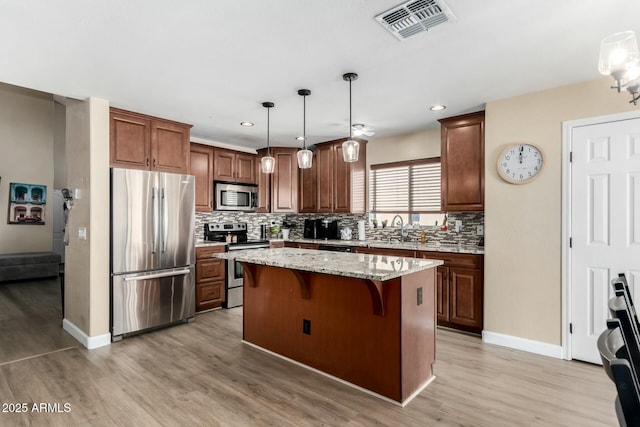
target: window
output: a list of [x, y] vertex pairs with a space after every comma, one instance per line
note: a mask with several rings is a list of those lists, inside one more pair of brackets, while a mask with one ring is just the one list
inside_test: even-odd
[[441, 174], [440, 157], [409, 161], [371, 165], [370, 172], [370, 210], [373, 219], [384, 220], [399, 214], [403, 217], [404, 223], [432, 223], [441, 217]]

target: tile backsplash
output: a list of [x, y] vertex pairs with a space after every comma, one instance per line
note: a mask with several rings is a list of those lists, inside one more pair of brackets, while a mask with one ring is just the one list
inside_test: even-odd
[[[249, 239], [260, 239], [260, 226], [264, 224], [269, 225], [276, 224], [280, 226], [285, 222], [296, 225], [290, 227], [290, 238], [294, 239], [303, 237], [304, 220], [321, 218], [329, 220], [338, 220], [340, 229], [347, 227], [351, 228], [354, 239], [357, 239], [357, 221], [365, 220], [365, 232], [367, 240], [394, 241], [400, 241], [400, 228], [374, 228], [368, 219], [368, 214], [266, 214], [235, 212], [223, 212], [203, 213], [197, 212], [195, 218], [196, 242], [202, 242], [204, 238], [204, 224], [211, 222], [217, 223], [228, 222], [247, 222]], [[484, 226], [484, 212], [448, 212], [448, 219], [449, 229], [445, 231], [441, 230], [439, 226], [422, 226], [418, 228], [408, 229], [408, 241], [419, 241], [422, 231], [424, 231], [428, 242], [439, 242], [443, 244], [452, 244], [477, 245], [481, 237], [477, 233], [477, 226]], [[463, 223], [459, 232], [453, 231], [455, 220], [459, 220]]]

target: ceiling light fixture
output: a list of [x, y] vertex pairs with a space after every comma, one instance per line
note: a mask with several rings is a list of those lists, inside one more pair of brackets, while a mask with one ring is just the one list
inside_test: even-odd
[[270, 131], [270, 117], [269, 113], [270, 109], [274, 107], [274, 102], [263, 102], [262, 105], [263, 107], [267, 108], [267, 155], [261, 159], [261, 171], [264, 173], [274, 173], [275, 159], [271, 156], [270, 149], [270, 141], [269, 137]]
[[432, 111], [441, 111], [447, 108], [446, 107], [445, 105], [434, 105], [430, 107], [431, 112]]
[[349, 163], [358, 161], [359, 151], [359, 143], [352, 139], [353, 128], [352, 125], [352, 98], [351, 83], [353, 80], [357, 80], [358, 76], [356, 73], [347, 73], [343, 75], [343, 80], [350, 82], [349, 83], [349, 139], [342, 143], [343, 156], [343, 160]]
[[241, 122], [240, 121], [240, 125], [244, 127], [250, 127], [254, 126], [254, 123], [245, 121]]
[[602, 40], [600, 49], [599, 66], [599, 72], [604, 75], [611, 75], [617, 84], [611, 87], [619, 92], [625, 88], [632, 96], [630, 103], [636, 105], [640, 98], [640, 54], [638, 50], [636, 37], [634, 31], [624, 31], [609, 36]]
[[353, 135], [357, 136], [361, 136], [363, 135], [367, 136], [371, 136], [375, 135], [375, 133], [371, 128], [367, 128], [364, 124], [353, 124], [352, 127], [353, 131]]
[[310, 95], [311, 91], [308, 89], [300, 89], [297, 94], [303, 97], [303, 134], [302, 138], [303, 144], [303, 149], [298, 151], [297, 154], [298, 165], [300, 169], [307, 169], [312, 167], [313, 152], [306, 148], [306, 96]]

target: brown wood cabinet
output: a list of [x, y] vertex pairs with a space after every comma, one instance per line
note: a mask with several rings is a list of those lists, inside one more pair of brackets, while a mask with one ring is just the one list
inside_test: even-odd
[[258, 208], [257, 212], [291, 213], [298, 212], [298, 177], [299, 171], [297, 163], [297, 148], [283, 147], [272, 147], [270, 151], [275, 160], [275, 166], [273, 174], [262, 174], [259, 163], [261, 158], [266, 156], [267, 150], [265, 149], [258, 150], [256, 173], [258, 173], [259, 197]]
[[485, 112], [474, 113], [438, 120], [441, 124], [441, 158], [442, 174], [441, 179], [442, 201], [442, 211], [484, 211], [484, 190], [485, 182], [484, 159], [484, 124]]
[[191, 143], [190, 152], [190, 174], [195, 176], [195, 209], [199, 212], [209, 212], [213, 211], [213, 147], [201, 144]]
[[275, 160], [275, 167], [271, 183], [271, 211], [275, 213], [288, 213], [297, 212], [298, 196], [298, 171], [297, 158], [296, 154], [298, 150], [297, 148], [272, 148], [271, 152]]
[[214, 148], [214, 161], [213, 172], [214, 180], [241, 183], [256, 184], [256, 175], [255, 162], [256, 156], [252, 154], [220, 148]]
[[264, 150], [258, 150], [258, 154], [256, 160], [256, 173], [258, 188], [258, 204], [256, 212], [259, 213], [271, 213], [271, 174], [262, 173], [261, 168], [261, 161], [262, 157], [266, 156], [266, 149]]
[[355, 138], [360, 142], [359, 161], [352, 163], [343, 162], [342, 145], [346, 138], [317, 144], [316, 149], [317, 174], [316, 179], [316, 213], [364, 213], [366, 208], [366, 140]]
[[419, 251], [419, 257], [444, 260], [444, 265], [437, 268], [436, 279], [436, 306], [438, 325], [450, 327], [474, 333], [481, 333], [483, 328], [483, 255], [457, 254], [437, 252], [425, 252]]
[[190, 125], [162, 119], [115, 108], [110, 108], [110, 167], [150, 170], [175, 173], [189, 173]]
[[317, 210], [316, 206], [317, 202], [317, 180], [316, 176], [317, 172], [317, 158], [314, 153], [314, 158], [311, 168], [299, 170], [298, 180], [298, 213], [315, 213]]
[[220, 307], [225, 299], [226, 260], [212, 258], [211, 254], [224, 252], [225, 248], [223, 244], [218, 246], [196, 247], [196, 312]]

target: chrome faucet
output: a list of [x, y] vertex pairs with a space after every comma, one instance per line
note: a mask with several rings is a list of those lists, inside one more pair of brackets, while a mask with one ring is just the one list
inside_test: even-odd
[[400, 230], [401, 240], [402, 243], [408, 235], [408, 231], [404, 230], [404, 225], [402, 217], [399, 215], [395, 215], [392, 220], [391, 225], [391, 227], [393, 227], [395, 223], [396, 218], [400, 219], [400, 226], [401, 232]]

